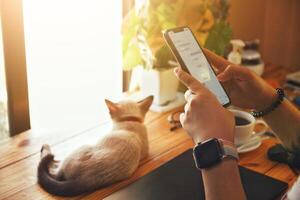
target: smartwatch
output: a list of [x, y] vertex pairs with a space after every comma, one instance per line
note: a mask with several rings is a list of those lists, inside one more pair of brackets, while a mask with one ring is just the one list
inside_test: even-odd
[[231, 142], [225, 140], [213, 138], [212, 138], [205, 141], [199, 143], [194, 147], [193, 151], [193, 155], [195, 162], [196, 166], [198, 169], [202, 169], [209, 168], [216, 165], [221, 162], [224, 158], [231, 158], [237, 160], [238, 160], [238, 153], [236, 148], [234, 144]]

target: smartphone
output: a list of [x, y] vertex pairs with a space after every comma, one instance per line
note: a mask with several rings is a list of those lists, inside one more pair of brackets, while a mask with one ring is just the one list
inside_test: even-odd
[[177, 27], [177, 28], [166, 30], [164, 33], [164, 37], [166, 42], [183, 70], [187, 72], [197, 79], [209, 89], [217, 98], [220, 103], [225, 107], [230, 105], [230, 100], [226, 92], [221, 84], [218, 80], [214, 71], [202, 50], [197, 40], [192, 32], [189, 27]]

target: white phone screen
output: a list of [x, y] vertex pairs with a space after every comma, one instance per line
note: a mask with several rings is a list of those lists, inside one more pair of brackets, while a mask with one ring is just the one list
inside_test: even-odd
[[185, 65], [193, 77], [197, 78], [200, 82], [204, 84], [212, 93], [214, 93], [217, 98], [222, 105], [227, 105], [230, 101], [226, 93], [221, 85], [218, 80], [214, 72], [198, 44], [195, 38], [189, 28], [184, 28], [183, 31], [174, 32], [170, 31], [168, 35], [170, 39], [173, 43], [177, 51]]

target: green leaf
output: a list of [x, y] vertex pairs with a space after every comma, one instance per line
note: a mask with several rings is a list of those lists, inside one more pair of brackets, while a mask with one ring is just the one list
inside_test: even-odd
[[[141, 24], [141, 20], [138, 16], [135, 10], [136, 9], [131, 9], [133, 10], [130, 10], [126, 17], [126, 27], [128, 28], [124, 28], [123, 32], [122, 45], [122, 53], [125, 54], [126, 54], [127, 49], [130, 43], [135, 37], [136, 36]], [[124, 24], [123, 26], [125, 26]]]
[[126, 70], [130, 70], [137, 66], [138, 65], [142, 65], [143, 63], [142, 56], [141, 58], [140, 50], [136, 44], [131, 44], [127, 49], [126, 53], [124, 54], [123, 55], [123, 69]]
[[232, 36], [232, 30], [230, 26], [227, 22], [223, 21], [220, 21], [216, 23], [211, 30], [205, 44], [205, 47], [211, 50], [219, 55], [223, 55], [224, 53], [225, 48], [229, 43]]
[[[155, 52], [148, 51], [150, 47], [147, 41], [153, 43], [154, 39], [153, 38], [161, 37], [162, 30], [177, 27], [179, 20], [182, 16], [182, 8], [187, 5], [186, 0], [170, 0], [164, 1], [154, 0], [150, 1], [144, 5], [142, 9], [138, 11], [133, 8], [125, 18], [124, 23], [122, 46], [124, 70], [130, 70], [138, 65], [142, 65], [146, 68], [149, 67], [153, 67], [157, 69], [162, 68], [169, 68], [168, 60], [173, 59], [173, 56], [165, 45], [163, 45]], [[227, 46], [231, 38], [232, 32], [231, 28], [226, 21], [229, 5], [229, 0], [221, 0], [217, 1], [205, 0], [200, 0], [199, 6], [192, 7], [189, 12], [203, 12], [208, 8], [212, 10], [215, 20], [215, 24], [209, 32], [208, 37], [204, 46], [220, 55], [223, 55], [225, 47]], [[153, 66], [153, 52], [155, 58]], [[155, 43], [155, 49], [157, 49], [157, 44]], [[143, 40], [138, 39], [142, 36]], [[191, 19], [196, 21], [200, 19]]]
[[164, 30], [176, 27], [177, 22], [177, 18], [175, 14], [176, 10], [174, 9], [177, 7], [168, 4], [166, 3], [161, 3], [158, 7], [158, 8], [154, 10], [159, 23], [161, 27], [161, 30]]
[[123, 34], [122, 41], [122, 53], [125, 54], [127, 50], [130, 43], [134, 37], [135, 37], [136, 33], [134, 30], [130, 30], [132, 31], [129, 31], [125, 34]]

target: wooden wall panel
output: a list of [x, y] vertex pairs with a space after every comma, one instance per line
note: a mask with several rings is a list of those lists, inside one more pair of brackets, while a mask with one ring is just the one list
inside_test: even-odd
[[257, 38], [261, 38], [259, 39], [263, 40], [264, 32], [264, 22], [265, 14], [266, 6], [265, 8], [266, 2], [266, 0], [230, 0], [231, 8], [230, 6], [229, 21], [230, 23], [233, 28], [233, 37], [235, 38], [239, 38], [245, 40], [251, 40]]
[[231, 7], [229, 20], [233, 28], [235, 38], [239, 38], [246, 40], [257, 38], [261, 40], [261, 50], [264, 60], [272, 63], [294, 69], [300, 69], [300, 0], [242, 0], [244, 1], [236, 0], [231, 0]]
[[299, 57], [300, 53], [300, 28], [299, 30], [300, 22], [300, 1], [296, 0], [290, 0], [286, 1], [280, 0], [268, 0], [265, 20], [265, 24], [264, 37], [265, 41], [263, 50], [265, 59], [273, 61], [275, 63], [292, 68], [300, 68], [300, 61]]
[[286, 54], [286, 58], [285, 62], [287, 63], [291, 63], [291, 65], [298, 69], [300, 69], [300, 1], [298, 0], [294, 0], [292, 5], [292, 9], [291, 22], [290, 26], [288, 29], [288, 31], [290, 27], [292, 29], [289, 32], [287, 45], [287, 49], [289, 49], [288, 53]]

